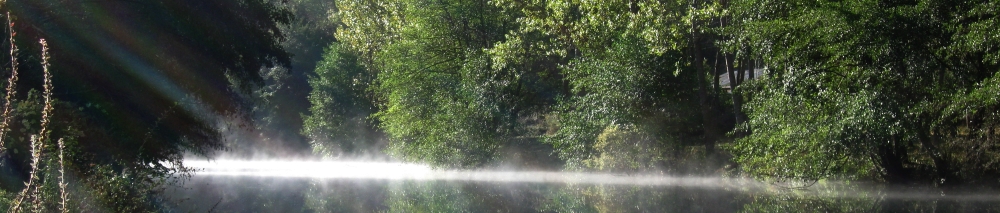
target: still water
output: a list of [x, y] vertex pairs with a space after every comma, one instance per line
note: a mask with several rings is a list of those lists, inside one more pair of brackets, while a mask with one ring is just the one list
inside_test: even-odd
[[740, 178], [671, 176], [662, 174], [624, 174], [534, 171], [471, 171], [437, 170], [422, 165], [395, 163], [315, 161], [188, 161], [187, 165], [200, 170], [180, 186], [166, 190], [167, 198], [177, 212], [1000, 212], [1000, 193], [963, 190], [959, 193], [928, 187], [887, 187], [868, 184], [827, 181], [783, 183], [762, 182]]

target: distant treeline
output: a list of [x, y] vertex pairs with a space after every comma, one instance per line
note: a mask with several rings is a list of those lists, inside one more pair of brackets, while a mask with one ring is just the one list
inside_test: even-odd
[[825, 1], [785, 0], [658, 1], [638, 0], [579, 1], [337, 0], [329, 16], [337, 28], [334, 42], [310, 79], [312, 105], [302, 133], [310, 138], [315, 151], [334, 157], [381, 150], [380, 139], [390, 141], [384, 149], [394, 156], [444, 167], [469, 168], [513, 164], [595, 171], [744, 175], [769, 180], [813, 180], [830, 178], [935, 185], [994, 184], [1000, 173], [1000, 34], [1000, 0], [955, 1], [941, 0], [905, 1], [869, 0]]

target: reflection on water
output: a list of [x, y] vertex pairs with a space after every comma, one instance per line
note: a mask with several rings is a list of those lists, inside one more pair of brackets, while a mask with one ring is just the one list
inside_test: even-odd
[[[984, 192], [955, 194], [945, 194], [933, 188], [888, 188], [821, 181], [811, 185], [759, 183], [742, 180], [719, 178], [686, 178], [658, 176], [539, 172], [481, 172], [437, 171], [417, 165], [363, 164], [319, 165], [297, 162], [300, 166], [259, 163], [255, 165], [231, 163], [224, 166], [199, 165], [204, 170], [185, 183], [183, 188], [167, 189], [167, 198], [180, 205], [174, 206], [178, 212], [466, 212], [899, 212], [903, 211], [946, 212], [983, 212], [1000, 211], [1000, 194]], [[394, 178], [369, 178], [369, 174], [377, 174]], [[337, 175], [332, 171], [350, 171], [354, 173]], [[520, 177], [531, 181], [511, 181]], [[636, 181], [632, 185], [623, 181]]]

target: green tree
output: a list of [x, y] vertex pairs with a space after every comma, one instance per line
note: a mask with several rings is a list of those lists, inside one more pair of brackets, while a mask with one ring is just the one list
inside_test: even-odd
[[309, 83], [312, 89], [309, 96], [311, 106], [309, 115], [304, 116], [304, 123], [303, 134], [310, 138], [310, 143], [314, 151], [327, 156], [376, 154], [382, 149], [375, 144], [381, 140], [381, 133], [377, 131], [376, 124], [370, 116], [375, 113], [374, 101], [370, 99], [368, 84], [373, 81], [374, 76], [360, 65], [357, 57], [347, 50], [340, 43], [334, 43], [327, 49], [324, 60], [318, 64], [314, 76], [310, 76]]
[[[707, 24], [718, 11], [718, 6], [708, 1], [561, 1], [546, 2], [525, 1], [497, 1], [507, 11], [519, 11], [525, 17], [518, 19], [519, 28], [508, 33], [508, 39], [489, 51], [497, 66], [516, 67], [539, 67], [535, 64], [551, 64], [563, 84], [560, 102], [551, 110], [557, 128], [545, 136], [545, 142], [553, 145], [562, 159], [567, 161], [567, 167], [577, 169], [585, 167], [583, 162], [604, 155], [595, 146], [599, 135], [613, 125], [632, 126], [631, 131], [651, 136], [651, 146], [662, 151], [647, 154], [657, 156], [669, 154], [677, 156], [691, 145], [702, 146], [702, 153], [714, 153], [715, 144], [723, 140], [726, 127], [724, 105], [719, 98], [722, 94], [710, 87], [714, 68], [708, 67], [703, 52], [717, 52], [710, 29]], [[680, 169], [672, 165], [661, 165], [659, 169]], [[658, 163], [652, 161], [641, 167], [649, 167]]]
[[385, 2], [346, 1], [337, 3], [341, 8], [340, 17], [346, 29], [338, 32], [338, 38], [358, 54], [361, 64], [378, 75], [373, 90], [377, 95], [380, 111], [376, 116], [380, 122], [380, 127], [390, 136], [390, 151], [410, 160], [424, 161], [444, 166], [461, 167], [479, 166], [496, 160], [498, 150], [520, 139], [524, 130], [518, 128], [518, 123], [534, 115], [537, 106], [551, 102], [552, 96], [544, 93], [548, 86], [534, 77], [537, 73], [532, 71], [497, 68], [485, 51], [504, 38], [504, 34], [511, 28], [514, 17], [503, 13], [498, 7], [481, 2], [419, 1], [391, 1]]
[[[732, 36], [741, 38], [750, 48], [759, 50], [769, 68], [767, 75], [748, 88], [750, 101], [747, 108], [750, 119], [746, 129], [753, 134], [737, 141], [731, 149], [744, 172], [759, 177], [811, 179], [838, 177], [879, 179], [895, 183], [915, 181], [940, 184], [955, 184], [974, 177], [959, 171], [995, 158], [985, 158], [973, 163], [965, 159], [969, 155], [991, 155], [994, 151], [972, 148], [989, 140], [960, 143], [963, 139], [987, 138], [984, 130], [996, 127], [993, 118], [960, 118], [996, 109], [995, 102], [976, 97], [978, 91], [990, 91], [998, 69], [995, 56], [996, 39], [979, 40], [983, 30], [996, 30], [995, 25], [982, 25], [996, 20], [996, 9], [982, 9], [997, 2], [907, 1], [734, 1], [732, 9], [736, 23]], [[965, 103], [957, 100], [980, 100]]]

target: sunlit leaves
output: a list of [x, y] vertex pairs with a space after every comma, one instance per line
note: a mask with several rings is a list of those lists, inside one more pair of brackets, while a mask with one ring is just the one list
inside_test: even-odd
[[876, 2], [859, 0], [855, 1], [737, 1], [733, 8], [734, 17], [738, 18], [741, 32], [728, 32], [747, 42], [755, 49], [760, 49], [766, 63], [770, 65], [770, 75], [747, 88], [753, 98], [748, 105], [750, 121], [746, 128], [754, 133], [735, 143], [732, 150], [748, 174], [765, 177], [815, 179], [831, 177], [875, 178], [889, 176], [913, 176], [908, 172], [934, 170], [940, 178], [957, 174], [951, 162], [964, 162], [968, 152], [953, 148], [952, 154], [942, 154], [943, 150], [936, 147], [953, 145], [950, 133], [962, 128], [950, 118], [959, 111], [970, 112], [997, 109], [980, 92], [992, 91], [989, 78], [998, 70], [995, 64], [990, 64], [990, 50], [997, 45], [982, 33], [996, 27], [982, 25], [997, 17], [987, 2], [914, 1], [910, 2]]
[[666, 154], [664, 147], [653, 138], [641, 132], [637, 131], [632, 127], [613, 124], [604, 129], [598, 137], [594, 147], [597, 153], [595, 157], [585, 161], [588, 167], [598, 170], [604, 171], [625, 172], [643, 172], [655, 170], [655, 165], [662, 163], [663, 159]]
[[[559, 128], [545, 137], [545, 142], [553, 145], [561, 159], [567, 161], [566, 167], [572, 169], [586, 169], [585, 160], [599, 158], [601, 151], [595, 151], [599, 135], [607, 126], [622, 125], [636, 125], [631, 131], [648, 135], [656, 146], [663, 146], [665, 142], [690, 129], [678, 126], [693, 126], [690, 119], [679, 115], [690, 115], [693, 91], [692, 73], [681, 73], [686, 59], [681, 52], [688, 46], [692, 25], [684, 20], [704, 19], [716, 12], [708, 4], [693, 6], [685, 1], [497, 1], [493, 3], [509, 11], [515, 11], [524, 16], [516, 20], [520, 27], [507, 34], [507, 39], [488, 51], [499, 68], [518, 68], [541, 61], [555, 64], [567, 87], [563, 98], [555, 108], [553, 115]], [[648, 161], [639, 167], [646, 168], [653, 163]]]
[[869, 96], [861, 94], [851, 97], [823, 95], [816, 97], [790, 96], [781, 89], [770, 88], [756, 94], [756, 100], [747, 104], [747, 109], [752, 118], [747, 125], [754, 130], [754, 134], [739, 140], [730, 149], [746, 174], [763, 178], [780, 180], [791, 179], [861, 178], [874, 172], [873, 157], [877, 143], [888, 143], [887, 139], [893, 130], [891, 125], [881, 125], [891, 121], [874, 114], [880, 110]]
[[338, 38], [361, 55], [362, 65], [378, 75], [371, 90], [376, 96], [381, 110], [374, 116], [381, 122], [380, 126], [390, 137], [389, 151], [407, 160], [428, 162], [438, 166], [457, 167], [476, 167], [493, 160], [496, 151], [511, 134], [512, 108], [517, 107], [519, 96], [511, 93], [519, 84], [519, 75], [493, 65], [484, 51], [502, 39], [511, 20], [510, 16], [497, 14], [498, 8], [483, 2], [435, 1], [413, 0], [409, 1], [342, 1], [339, 17], [347, 29], [338, 32]]
[[374, 126], [367, 117], [375, 111], [372, 101], [367, 93], [372, 76], [359, 64], [357, 56], [350, 52], [340, 44], [335, 43], [326, 50], [323, 61], [319, 62], [315, 71], [315, 75], [310, 77], [308, 81], [312, 90], [309, 95], [310, 107], [310, 114], [303, 117], [304, 121], [302, 133], [310, 139], [310, 144], [315, 152], [330, 157], [344, 155], [359, 155], [366, 151], [371, 151], [377, 139], [370, 134]]
[[402, 18], [403, 6], [400, 1], [344, 0], [338, 0], [336, 4], [339, 10], [337, 14], [331, 18], [343, 24], [342, 28], [338, 29], [336, 37], [338, 41], [346, 44], [356, 51], [361, 53], [362, 57], [367, 58], [373, 57], [372, 55], [378, 53], [384, 45], [390, 43], [398, 38], [398, 30], [405, 17]]

